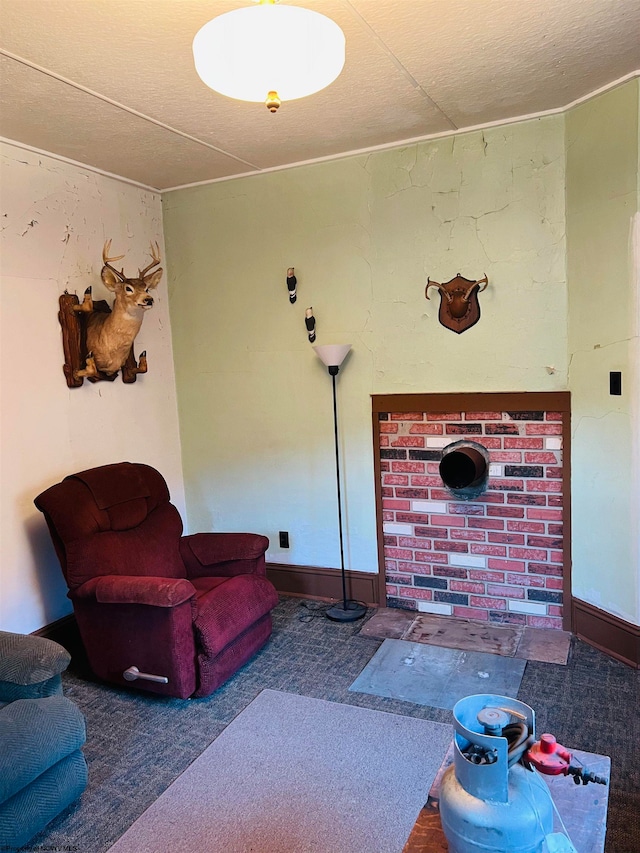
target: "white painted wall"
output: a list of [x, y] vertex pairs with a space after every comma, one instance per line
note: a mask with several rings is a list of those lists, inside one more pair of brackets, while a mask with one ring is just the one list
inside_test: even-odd
[[1, 189], [0, 332], [1, 492], [0, 519], [0, 629], [29, 633], [71, 612], [65, 585], [42, 515], [32, 505], [36, 494], [70, 473], [97, 465], [127, 460], [151, 464], [165, 475], [173, 498], [184, 518], [184, 495], [166, 281], [164, 277], [155, 293], [156, 303], [146, 315], [136, 342], [136, 353], [148, 350], [149, 372], [132, 385], [124, 385], [120, 379], [69, 389], [62, 371], [63, 357], [61, 331], [57, 316], [59, 295], [66, 289], [80, 294], [92, 284], [94, 297], [112, 299], [100, 281], [102, 247], [106, 239], [113, 238], [113, 254], [126, 253], [125, 272], [147, 265], [149, 241], [158, 240], [164, 260], [161, 202], [157, 194], [11, 145], [1, 144]]

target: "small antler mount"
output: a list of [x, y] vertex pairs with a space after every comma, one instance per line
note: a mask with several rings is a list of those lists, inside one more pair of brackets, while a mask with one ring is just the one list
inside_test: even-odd
[[455, 278], [443, 284], [433, 281], [428, 278], [425, 290], [425, 299], [429, 299], [428, 291], [430, 287], [436, 287], [440, 292], [441, 298], [439, 312], [439, 321], [446, 328], [460, 334], [475, 325], [480, 318], [480, 308], [478, 296], [488, 285], [487, 275], [477, 281], [469, 280], [458, 274]]

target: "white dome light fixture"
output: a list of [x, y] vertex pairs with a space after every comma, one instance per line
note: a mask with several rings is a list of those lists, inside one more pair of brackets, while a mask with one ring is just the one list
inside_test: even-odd
[[275, 112], [281, 103], [314, 94], [332, 83], [340, 75], [345, 59], [345, 38], [341, 29], [334, 21], [319, 13], [296, 6], [278, 5], [277, 0], [258, 0], [258, 5], [237, 9], [223, 14], [210, 21], [199, 30], [192, 43], [196, 71], [206, 85], [222, 94], [234, 99], [252, 102], [264, 102], [271, 112]]

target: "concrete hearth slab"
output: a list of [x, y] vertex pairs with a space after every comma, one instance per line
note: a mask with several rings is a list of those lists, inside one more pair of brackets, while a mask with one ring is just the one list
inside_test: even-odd
[[496, 695], [516, 697], [525, 667], [526, 661], [498, 655], [450, 649], [386, 638], [376, 653], [350, 687], [350, 691], [371, 694], [450, 710], [458, 700], [466, 696], [479, 693], [491, 693]]

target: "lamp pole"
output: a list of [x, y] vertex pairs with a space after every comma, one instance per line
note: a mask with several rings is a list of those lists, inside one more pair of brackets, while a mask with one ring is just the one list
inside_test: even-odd
[[346, 612], [346, 603], [347, 599], [344, 560], [343, 531], [340, 478], [339, 449], [337, 411], [336, 382], [336, 378], [339, 368], [331, 365], [328, 369], [332, 379], [333, 405], [334, 431], [336, 475], [337, 497], [339, 530], [341, 570], [342, 578], [343, 608]]
[[341, 577], [342, 585], [342, 601], [328, 608], [325, 612], [326, 616], [333, 621], [348, 622], [362, 618], [366, 613], [367, 608], [363, 603], [347, 598], [345, 565], [344, 564], [344, 547], [341, 491], [337, 406], [336, 379], [341, 364], [350, 349], [350, 344], [339, 348], [334, 346], [314, 346], [317, 354], [325, 364], [332, 379], [333, 411], [337, 499], [339, 530]]

